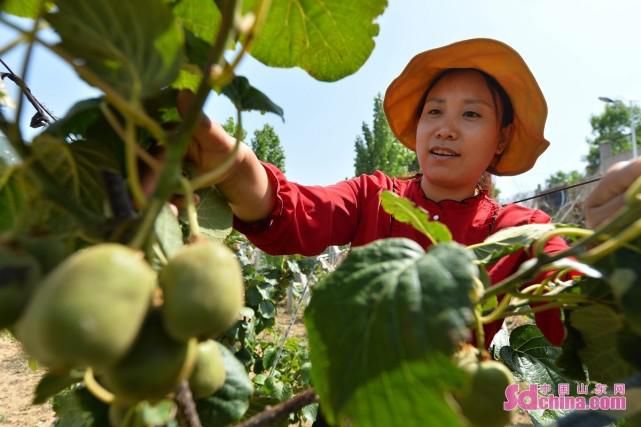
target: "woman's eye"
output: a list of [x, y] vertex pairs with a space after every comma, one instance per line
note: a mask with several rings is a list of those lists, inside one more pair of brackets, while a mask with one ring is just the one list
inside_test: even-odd
[[463, 113], [463, 114], [464, 117], [477, 118], [482, 116], [478, 113], [474, 111], [467, 111]]
[[436, 115], [440, 113], [440, 110], [438, 109], [429, 109], [427, 112], [428, 115]]

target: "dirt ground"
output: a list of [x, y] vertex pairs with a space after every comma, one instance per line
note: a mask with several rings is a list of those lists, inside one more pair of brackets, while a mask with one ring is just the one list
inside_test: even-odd
[[27, 360], [22, 352], [19, 344], [5, 331], [0, 331], [0, 426], [23, 427], [41, 427], [50, 426], [54, 419], [54, 414], [49, 403], [36, 406], [31, 405], [34, 390], [43, 372], [32, 371], [28, 365]]

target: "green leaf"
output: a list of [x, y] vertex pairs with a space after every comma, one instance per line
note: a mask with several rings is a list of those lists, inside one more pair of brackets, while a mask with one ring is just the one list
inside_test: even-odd
[[83, 140], [68, 143], [47, 134], [43, 134], [36, 138], [32, 144], [32, 153], [55, 181], [59, 188], [65, 188], [77, 201], [97, 214], [103, 214], [105, 202], [107, 198], [102, 174], [102, 170], [118, 170], [119, 166], [117, 160], [109, 149], [98, 142]]
[[275, 318], [276, 314], [276, 308], [272, 302], [270, 301], [263, 301], [259, 303], [258, 310], [262, 317], [268, 319]]
[[469, 246], [474, 252], [479, 261], [484, 264], [488, 264], [506, 255], [528, 246], [545, 233], [555, 228], [554, 224], [528, 224], [520, 226], [505, 228], [495, 233], [487, 238], [481, 243]]
[[248, 377], [244, 367], [227, 348], [219, 344], [220, 349], [223, 357], [226, 375], [225, 382], [222, 388], [213, 395], [204, 399], [200, 399], [196, 401], [197, 409], [203, 426], [224, 426], [241, 419], [249, 407], [249, 400], [253, 392], [253, 386], [251, 381]]
[[430, 221], [428, 212], [422, 208], [416, 205], [410, 200], [397, 195], [390, 191], [383, 191], [380, 196], [382, 207], [386, 212], [394, 217], [397, 221], [409, 224], [429, 238], [434, 244], [452, 241], [452, 236], [447, 226], [437, 221]]
[[617, 340], [617, 348], [623, 359], [634, 366], [641, 371], [641, 336], [636, 334], [627, 325], [618, 333]]
[[635, 333], [641, 335], [641, 279], [641, 267], [639, 250], [641, 247], [641, 240], [637, 239], [637, 241], [631, 243], [634, 248], [621, 248], [612, 254], [600, 260], [596, 265], [597, 268], [605, 273], [607, 281], [618, 304], [625, 316], [626, 322]]
[[261, 113], [270, 112], [280, 116], [284, 122], [284, 114], [283, 109], [276, 104], [260, 91], [251, 85], [246, 77], [242, 76], [235, 76], [229, 84], [223, 88], [222, 93], [227, 96], [237, 109], [241, 111], [260, 111]]
[[584, 346], [577, 351], [583, 362], [587, 367], [591, 380], [607, 384], [613, 383], [624, 379], [637, 370], [622, 358], [617, 349], [617, 334], [623, 327], [622, 317], [606, 305], [596, 304], [574, 310], [570, 318], [570, 323], [581, 335]]
[[33, 404], [44, 404], [48, 399], [72, 385], [82, 381], [82, 373], [72, 371], [69, 373], [58, 373], [48, 372], [41, 378], [36, 387], [34, 394]]
[[177, 218], [172, 212], [168, 204], [165, 204], [157, 218], [154, 227], [155, 232], [163, 251], [169, 259], [184, 245], [182, 231]]
[[55, 135], [61, 138], [65, 138], [72, 135], [84, 135], [88, 128], [99, 119], [103, 116], [99, 108], [101, 103], [105, 102], [103, 97], [82, 100], [73, 105], [63, 118], [57, 120], [47, 127], [46, 132], [50, 134]]
[[62, 48], [73, 56], [128, 100], [135, 100], [154, 94], [163, 87], [174, 81], [178, 74], [183, 56], [182, 50], [183, 36], [181, 29], [164, 0], [132, 0], [125, 2], [115, 2], [111, 0], [94, 0], [89, 3], [85, 0], [56, 0], [57, 11], [46, 16], [49, 22], [62, 39]]
[[[258, 34], [250, 50], [252, 56], [267, 65], [277, 67], [300, 67], [316, 79], [324, 81], [336, 81], [355, 72], [364, 64], [375, 46], [373, 38], [379, 33], [379, 26], [373, 21], [383, 12], [387, 5], [387, 0], [356, 0], [352, 1], [336, 0], [313, 1], [289, 0], [273, 0], [264, 26]], [[243, 11], [255, 10], [258, 0], [243, 1]]]
[[561, 353], [561, 349], [552, 345], [535, 325], [523, 325], [514, 329], [509, 336], [509, 343], [502, 343], [498, 349], [498, 354], [501, 360], [515, 373], [523, 380], [535, 384], [551, 384], [554, 390], [559, 383], [571, 383], [572, 381], [562, 375], [557, 367], [555, 362]]
[[201, 233], [211, 240], [222, 241], [231, 233], [232, 229], [233, 214], [228, 204], [219, 191], [214, 188], [209, 188], [202, 191], [197, 191], [200, 198], [200, 203], [197, 207], [198, 220]]
[[200, 39], [208, 43], [212, 44], [219, 30], [221, 19], [221, 13], [212, 0], [179, 0], [173, 8], [174, 15], [179, 18], [184, 28]]
[[27, 207], [27, 201], [25, 193], [27, 191], [22, 182], [13, 172], [14, 169], [6, 165], [2, 159], [0, 159], [0, 233], [17, 229], [24, 211]]
[[80, 386], [64, 391], [53, 398], [52, 406], [57, 417], [53, 427], [109, 427], [108, 414], [108, 406], [91, 395], [84, 387]]
[[452, 415], [440, 392], [452, 386], [460, 379], [456, 369], [446, 357], [454, 351], [457, 344], [469, 338], [468, 326], [472, 318], [472, 305], [468, 296], [478, 271], [471, 252], [456, 243], [436, 245], [426, 254], [418, 244], [407, 239], [385, 239], [353, 250], [338, 268], [315, 286], [311, 302], [305, 313], [305, 323], [309, 336], [313, 382], [330, 423], [347, 418], [355, 425], [451, 425]]
[[[443, 396], [443, 391], [462, 387], [465, 380], [464, 374], [451, 364], [450, 360], [441, 354], [425, 360], [417, 361], [406, 361], [393, 370], [383, 372], [357, 390], [338, 417], [339, 425], [350, 425], [356, 427], [373, 427], [384, 426], [388, 427], [439, 426], [463, 426], [461, 419], [448, 404]], [[321, 406], [325, 415], [325, 408], [321, 399]]]
[[[4, 0], [0, 2], [0, 11], [17, 16], [25, 18], [30, 18], [35, 19], [40, 11], [42, 0]], [[47, 8], [52, 5], [47, 1]]]

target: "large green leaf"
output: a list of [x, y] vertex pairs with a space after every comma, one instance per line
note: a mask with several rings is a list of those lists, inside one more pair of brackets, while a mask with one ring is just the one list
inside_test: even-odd
[[244, 367], [235, 357], [232, 352], [222, 345], [218, 344], [223, 357], [226, 375], [225, 382], [222, 388], [213, 395], [196, 401], [198, 413], [201, 419], [203, 426], [224, 426], [240, 419], [245, 413], [249, 406], [249, 400], [253, 392], [253, 386], [251, 381], [248, 377]]
[[428, 212], [422, 208], [416, 205], [410, 200], [397, 195], [390, 191], [382, 191], [380, 198], [382, 207], [386, 212], [394, 217], [397, 221], [409, 224], [429, 238], [433, 243], [448, 242], [452, 240], [452, 236], [447, 226], [437, 221], [430, 221]]
[[305, 321], [309, 336], [313, 382], [329, 421], [350, 419], [354, 426], [382, 425], [393, 426], [436, 425], [437, 418], [444, 425], [451, 425], [452, 415], [442, 396], [442, 391], [460, 384], [457, 369], [445, 359], [459, 342], [469, 337], [468, 325], [472, 316], [472, 305], [468, 296], [478, 271], [472, 253], [455, 243], [436, 245], [426, 254], [418, 244], [407, 239], [385, 239], [353, 250], [340, 266], [315, 287], [311, 302], [305, 314]]
[[531, 244], [545, 233], [555, 228], [554, 224], [528, 224], [520, 226], [505, 228], [493, 234], [484, 240], [484, 242], [470, 246], [479, 260], [484, 264], [488, 264], [508, 254], [529, 246]]
[[[267, 65], [277, 67], [301, 67], [317, 80], [334, 81], [356, 72], [364, 63], [372, 52], [375, 44], [373, 39], [378, 33], [379, 29], [374, 20], [383, 12], [387, 5], [387, 0], [355, 0], [351, 1], [339, 0], [309, 1], [295, 0], [272, 0], [267, 19], [250, 50], [251, 55]], [[254, 10], [258, 0], [250, 0], [243, 3], [243, 10]]]
[[634, 373], [636, 369], [622, 358], [617, 349], [617, 335], [623, 326], [621, 316], [608, 306], [597, 304], [573, 310], [570, 320], [571, 326], [580, 332], [584, 345], [578, 352], [590, 375], [590, 379], [596, 381], [607, 384], [615, 383], [624, 379]]
[[135, 99], [153, 94], [173, 81], [178, 74], [183, 56], [182, 48], [183, 36], [181, 29], [165, 1], [161, 0], [131, 0], [124, 2], [108, 0], [56, 0], [57, 12], [47, 15], [47, 19], [62, 39], [62, 47], [127, 99]]

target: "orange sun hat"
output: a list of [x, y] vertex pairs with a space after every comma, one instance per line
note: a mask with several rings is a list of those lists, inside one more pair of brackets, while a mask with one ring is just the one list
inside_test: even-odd
[[410, 149], [415, 150], [416, 144], [416, 132], [425, 92], [434, 78], [446, 69], [459, 68], [469, 68], [481, 70], [490, 75], [503, 87], [509, 97], [513, 107], [514, 115], [512, 136], [498, 162], [490, 171], [497, 175], [517, 175], [532, 168], [536, 160], [548, 146], [549, 142], [544, 138], [544, 128], [547, 115], [547, 106], [543, 95], [533, 75], [520, 55], [507, 44], [492, 39], [478, 38], [462, 41], [438, 48], [425, 51], [413, 57], [400, 75], [389, 86], [385, 94], [384, 108], [390, 127], [398, 139]]

